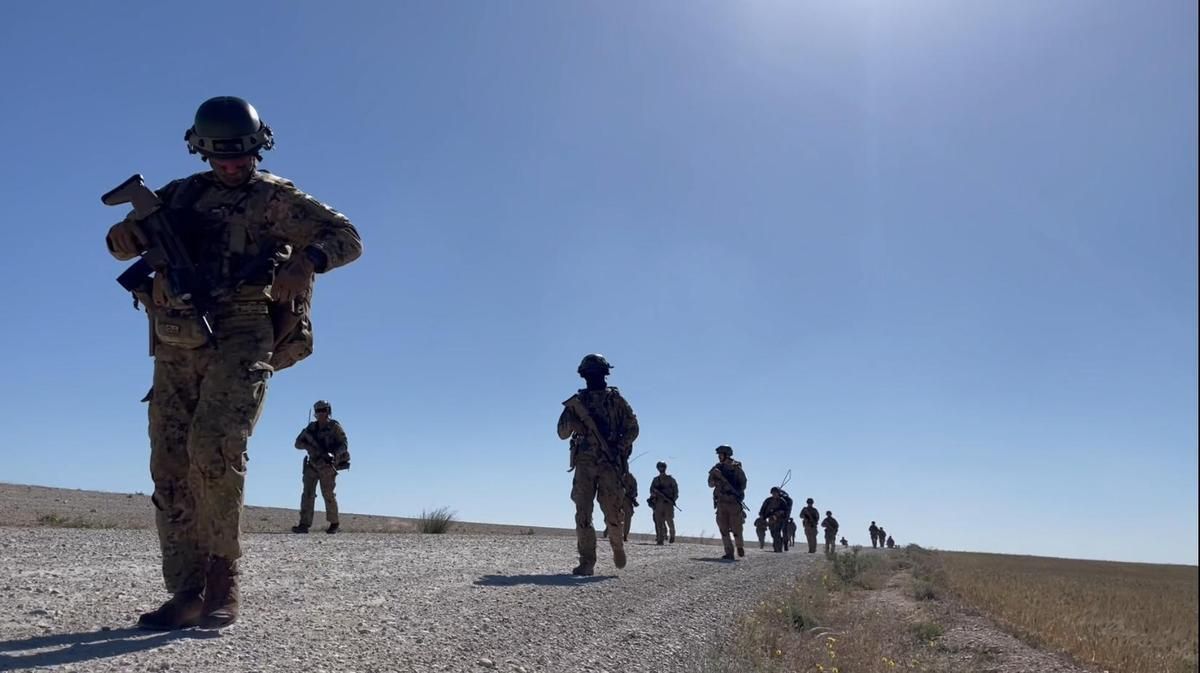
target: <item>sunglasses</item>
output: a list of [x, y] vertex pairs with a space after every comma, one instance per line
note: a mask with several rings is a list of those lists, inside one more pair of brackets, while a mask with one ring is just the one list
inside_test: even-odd
[[331, 409], [315, 409], [314, 411], [319, 414], [324, 413], [329, 413]]

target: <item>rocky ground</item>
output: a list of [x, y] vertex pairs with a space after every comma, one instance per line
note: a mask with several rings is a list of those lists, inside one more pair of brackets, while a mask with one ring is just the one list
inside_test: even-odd
[[518, 535], [247, 535], [242, 620], [222, 633], [192, 630], [170, 634], [149, 634], [131, 629], [137, 614], [163, 600], [154, 532], [142, 530], [0, 527], [0, 670], [141, 671], [507, 671], [511, 672], [636, 671], [688, 671], [734, 616], [754, 603], [760, 587], [825, 562], [819, 555], [748, 552], [747, 559], [734, 563], [718, 561], [719, 547], [693, 544], [631, 544], [628, 568], [618, 572], [603, 555], [594, 578], [574, 578], [565, 573], [574, 563], [574, 542], [567, 537]]

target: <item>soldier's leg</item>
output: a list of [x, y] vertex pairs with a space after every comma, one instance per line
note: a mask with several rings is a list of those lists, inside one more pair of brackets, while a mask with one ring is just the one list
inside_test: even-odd
[[631, 531], [632, 517], [635, 509], [627, 499], [623, 509], [624, 526], [623, 529], [623, 541], [628, 541], [629, 534]]
[[745, 553], [744, 548], [743, 531], [745, 519], [745, 511], [739, 506], [735, 504], [734, 519], [732, 522], [732, 531], [735, 544], [738, 555], [744, 557]]
[[191, 352], [159, 345], [154, 365], [153, 391], [148, 410], [150, 451], [150, 471], [154, 487], [152, 499], [155, 509], [155, 521], [162, 555], [161, 562], [164, 585], [173, 597], [155, 610], [141, 615], [137, 623], [141, 628], [165, 630], [194, 626], [200, 619], [202, 605], [200, 595], [204, 588], [207, 554], [201, 545], [193, 480], [187, 449], [187, 435], [199, 394], [200, 378], [195, 365], [195, 356]]
[[303, 528], [310, 528], [313, 522], [316, 491], [319, 478], [315, 468], [306, 460], [302, 468], [302, 482], [303, 486], [300, 510], [300, 518], [299, 525]]
[[664, 544], [666, 537], [666, 529], [665, 518], [662, 511], [662, 507], [660, 503], [656, 503], [653, 510], [653, 519], [655, 528], [656, 544], [660, 545]]
[[320, 485], [325, 506], [325, 518], [328, 523], [336, 527], [339, 523], [339, 514], [335, 491], [337, 474], [334, 468], [330, 467], [319, 472], [320, 480]]
[[579, 564], [573, 572], [582, 575], [591, 575], [596, 561], [596, 535], [593, 523], [593, 513], [597, 489], [595, 464], [588, 461], [578, 461], [574, 475], [571, 495], [576, 507], [575, 519]]
[[817, 532], [815, 527], [805, 527], [805, 534], [808, 547], [808, 553], [815, 553], [817, 546]]
[[197, 499], [202, 536], [211, 557], [206, 580], [204, 627], [218, 628], [236, 621], [239, 602], [240, 527], [248, 456], [247, 445], [262, 408], [272, 370], [267, 362], [273, 345], [273, 334], [270, 319], [265, 313], [258, 315], [238, 315], [218, 320], [219, 349], [207, 351], [210, 361], [201, 387], [199, 400], [189, 436], [189, 454], [198, 476]]
[[716, 522], [721, 535], [724, 551], [724, 558], [729, 559], [734, 558], [734, 547], [731, 539], [732, 527], [731, 513], [729, 510], [729, 505], [723, 502], [719, 502], [716, 511]]
[[664, 503], [663, 508], [664, 518], [666, 523], [668, 535], [668, 543], [674, 544], [676, 533], [674, 518], [674, 506], [669, 503]]
[[775, 552], [781, 552], [783, 543], [782, 538], [783, 533], [778, 522], [773, 517], [769, 522], [769, 529], [772, 540], [773, 550]]
[[618, 569], [625, 567], [626, 563], [623, 535], [625, 528], [625, 515], [623, 503], [626, 499], [623, 483], [616, 470], [606, 465], [601, 465], [597, 478], [597, 499], [605, 519], [609, 542], [612, 549], [614, 564]]

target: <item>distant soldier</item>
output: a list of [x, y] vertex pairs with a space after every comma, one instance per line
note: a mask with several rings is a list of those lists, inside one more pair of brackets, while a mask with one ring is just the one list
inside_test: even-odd
[[820, 516], [819, 512], [813, 505], [814, 501], [811, 497], [806, 500], [807, 506], [801, 510], [800, 514], [808, 546], [808, 553], [815, 553], [817, 546], [817, 529]]
[[882, 549], [885, 547], [886, 531], [882, 527], [878, 527], [878, 547]]
[[844, 547], [848, 547], [848, 542], [845, 537], [841, 537], [840, 544]]
[[673, 477], [667, 474], [667, 463], [659, 461], [656, 465], [658, 474], [651, 483], [648, 504], [652, 507], [656, 534], [656, 542], [659, 546], [664, 544], [664, 540], [673, 544], [675, 537], [674, 513], [679, 493], [678, 483]]
[[631, 530], [632, 520], [634, 510], [639, 504], [637, 500], [638, 496], [638, 487], [636, 479], [631, 472], [626, 472], [624, 477], [625, 493], [625, 500], [623, 504], [624, 524], [623, 541], [628, 541], [629, 534]]
[[716, 448], [719, 462], [709, 470], [708, 485], [714, 489], [713, 496], [717, 525], [721, 533], [725, 553], [722, 558], [726, 560], [734, 560], [735, 543], [738, 556], [745, 556], [742, 533], [745, 516], [744, 498], [747, 480], [741, 464], [732, 458], [733, 449], [727, 445], [722, 445]]
[[872, 548], [876, 548], [882, 540], [879, 537], [879, 529], [877, 526], [875, 521], [872, 521], [869, 530], [868, 528], [871, 541]]
[[571, 453], [570, 468], [574, 473], [571, 497], [576, 507], [575, 519], [579, 564], [571, 573], [587, 577], [593, 574], [596, 560], [596, 537], [592, 519], [595, 501], [599, 500], [613, 554], [614, 564], [619, 570], [626, 565], [623, 535], [624, 528], [622, 502], [625, 497], [624, 478], [633, 444], [639, 433], [638, 421], [631, 407], [616, 387], [608, 387], [605, 380], [612, 368], [601, 354], [589, 354], [582, 359], [577, 371], [587, 385], [566, 401], [557, 425], [558, 437], [570, 440]]
[[794, 518], [789, 517], [787, 525], [787, 541], [790, 546], [794, 547], [797, 529], [797, 525]]
[[766, 520], [761, 516], [755, 519], [755, 524], [756, 534], [760, 544], [760, 549], [765, 548], [765, 537], [768, 526]]
[[786, 551], [786, 525], [788, 509], [788, 502], [784, 499], [781, 489], [773, 486], [770, 490], [770, 496], [763, 501], [758, 516], [766, 522], [771, 533], [774, 552]]
[[325, 516], [328, 526], [325, 533], [334, 534], [339, 530], [339, 514], [335, 491], [337, 471], [349, 468], [350, 462], [347, 437], [340, 423], [331, 417], [331, 406], [327, 401], [319, 400], [314, 405], [313, 409], [316, 419], [308, 424], [297, 437], [294, 445], [296, 449], [307, 451], [302, 468], [302, 493], [299, 524], [291, 528], [294, 533], [307, 534], [313, 522], [316, 488], [319, 483], [325, 506]]
[[886, 540], [886, 545], [888, 549], [894, 548], [895, 544], [893, 538], [889, 535]]
[[836, 553], [836, 541], [839, 528], [839, 524], [830, 511], [826, 511], [826, 518], [821, 522], [821, 526], [824, 530], [825, 548], [826, 553]]

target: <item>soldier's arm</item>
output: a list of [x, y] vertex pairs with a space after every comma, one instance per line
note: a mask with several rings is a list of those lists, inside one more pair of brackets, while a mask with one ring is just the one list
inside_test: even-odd
[[267, 204], [266, 213], [274, 234], [278, 235], [314, 260], [314, 270], [318, 273], [323, 273], [354, 261], [362, 254], [363, 247], [360, 235], [352, 223], [345, 216], [298, 189], [291, 182], [281, 181], [276, 183]]
[[308, 433], [307, 425], [297, 437], [295, 443], [295, 448], [299, 450], [307, 450], [311, 442], [311, 438]]
[[[132, 209], [121, 221], [113, 225], [109, 229], [105, 240], [107, 249], [113, 257], [120, 261], [124, 261], [135, 258], [138, 254], [129, 254], [129, 251], [114, 250], [113, 239], [114, 233], [122, 229], [128, 231], [138, 229], [134, 213]], [[175, 179], [154, 192], [164, 204], [170, 202], [176, 190], [185, 179]]]
[[627, 401], [622, 396], [618, 396], [619, 404], [621, 428], [622, 448], [628, 452], [639, 435], [640, 430], [637, 418], [632, 408]]
[[576, 430], [579, 424], [573, 411], [568, 407], [563, 409], [558, 421], [557, 430], [560, 440], [568, 439]]

